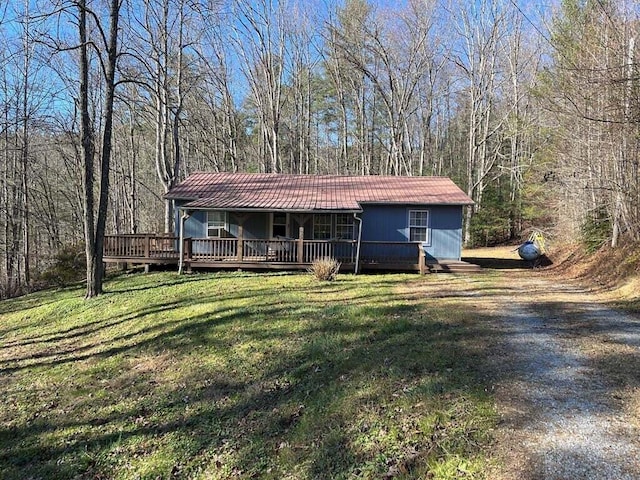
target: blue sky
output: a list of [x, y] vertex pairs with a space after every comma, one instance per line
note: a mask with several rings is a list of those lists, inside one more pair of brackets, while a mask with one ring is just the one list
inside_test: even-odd
[[[43, 18], [41, 8], [53, 8], [54, 0], [0, 0], [0, 50], [0, 66], [4, 70], [0, 76], [5, 76], [15, 82], [20, 76], [21, 63], [19, 57], [12, 61], [7, 57], [14, 51], [18, 51], [21, 42], [22, 28], [21, 22], [24, 16], [25, 1], [29, 3], [30, 14], [35, 16], [32, 26], [32, 31], [39, 29], [48, 30], [53, 37], [61, 34], [75, 38], [75, 31], [65, 17]], [[63, 99], [65, 85], [59, 76], [46, 69], [69, 58], [72, 53], [59, 54], [52, 60], [45, 59], [38, 74], [33, 81], [33, 94], [43, 96], [35, 104], [46, 105], [45, 99], [48, 95], [56, 105], [55, 109], [61, 111], [65, 105], [70, 109], [73, 105]], [[549, 2], [531, 2], [517, 0], [527, 23], [534, 24], [537, 28], [544, 29], [540, 20], [541, 14], [549, 14], [550, 6]], [[314, 13], [319, 17], [318, 21], [322, 21], [330, 5], [344, 5], [344, 0], [290, 0], [306, 7], [313, 5]], [[399, 9], [405, 6], [409, 0], [369, 0], [380, 9], [389, 10]], [[236, 81], [235, 97], [238, 103], [247, 92], [247, 88]], [[129, 0], [135, 12], [136, 5], [141, 5], [140, 0]], [[43, 44], [35, 47], [41, 52], [47, 52]], [[88, 0], [95, 5], [103, 0]], [[63, 67], [64, 73], [68, 73], [69, 67]], [[4, 93], [0, 91], [0, 104]], [[449, 0], [438, 0], [443, 3], [449, 3]], [[512, 0], [502, 0], [508, 2]]]

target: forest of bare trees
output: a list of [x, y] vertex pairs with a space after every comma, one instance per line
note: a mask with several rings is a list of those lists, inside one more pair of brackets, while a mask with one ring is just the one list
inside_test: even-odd
[[[465, 217], [465, 243], [470, 246], [518, 239], [533, 227], [577, 240], [584, 236], [594, 245], [640, 240], [640, 85], [636, 36], [640, 29], [640, 7], [632, 0], [564, 0], [550, 7], [514, 0], [407, 0], [399, 3], [367, 0], [12, 0], [0, 4], [0, 297], [17, 294], [35, 285], [57, 257], [85, 252], [88, 279], [101, 277], [100, 251], [103, 232], [129, 233], [171, 230], [171, 206], [162, 195], [193, 170], [219, 171], [449, 176], [477, 202]], [[98, 279], [86, 295], [100, 293]]]

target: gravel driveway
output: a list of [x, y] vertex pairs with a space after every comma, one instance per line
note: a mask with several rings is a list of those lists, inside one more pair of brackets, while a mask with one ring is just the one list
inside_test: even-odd
[[568, 479], [610, 480], [640, 479], [640, 425], [639, 421], [640, 372], [636, 368], [640, 363], [640, 321], [632, 316], [610, 309], [587, 291], [575, 286], [564, 284], [530, 271], [509, 271], [494, 275], [458, 278], [448, 286], [460, 301], [467, 303], [485, 318], [490, 318], [497, 335], [491, 356], [492, 372], [501, 421], [498, 427], [495, 454], [499, 466], [488, 476], [492, 479], [545, 480]]

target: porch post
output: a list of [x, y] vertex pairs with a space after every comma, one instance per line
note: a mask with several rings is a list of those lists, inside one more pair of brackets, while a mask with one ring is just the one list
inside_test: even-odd
[[299, 228], [299, 231], [297, 245], [297, 262], [300, 263], [304, 263], [304, 227], [302, 224]]
[[150, 247], [151, 235], [148, 234], [144, 236], [144, 258], [146, 258], [146, 259], [150, 258]]
[[193, 257], [193, 241], [192, 237], [187, 237], [185, 238], [184, 253], [185, 257], [185, 261], [184, 263], [186, 267], [188, 272], [191, 272], [191, 265]]
[[356, 212], [353, 215], [355, 220], [358, 221], [358, 234], [356, 248], [356, 255], [354, 269], [354, 273], [358, 275], [360, 268], [360, 252], [361, 248], [362, 228], [362, 218], [358, 217]]
[[427, 273], [426, 257], [423, 245], [420, 243], [419, 245], [418, 243], [419, 253], [418, 251], [419, 271], [422, 276], [423, 275]]
[[[148, 234], [144, 236], [144, 257], [145, 259], [149, 259], [151, 250], [150, 246], [151, 240], [151, 235]], [[144, 267], [144, 271], [145, 273], [149, 273], [150, 269], [150, 264], [145, 262]]]
[[[184, 261], [184, 239], [185, 241], [184, 232], [184, 227], [186, 220], [190, 217], [190, 213], [185, 210], [180, 217], [179, 248], [179, 258], [178, 273], [181, 274], [183, 273]], [[189, 254], [190, 257], [190, 251]]]
[[242, 263], [243, 259], [243, 248], [244, 244], [243, 239], [244, 233], [244, 229], [243, 225], [244, 221], [239, 221], [238, 227], [237, 248], [237, 261]]

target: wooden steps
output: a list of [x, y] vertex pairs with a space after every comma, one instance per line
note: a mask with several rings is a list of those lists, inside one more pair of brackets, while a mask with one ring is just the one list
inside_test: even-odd
[[461, 261], [447, 260], [436, 262], [426, 262], [430, 273], [477, 273], [482, 271], [482, 269], [479, 265]]

